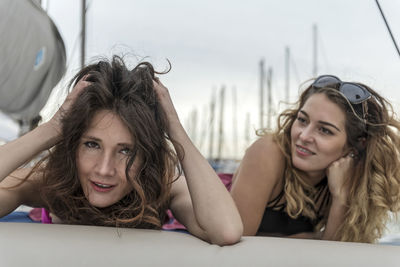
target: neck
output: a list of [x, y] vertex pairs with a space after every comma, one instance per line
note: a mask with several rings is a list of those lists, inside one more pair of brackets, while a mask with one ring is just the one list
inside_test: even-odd
[[310, 184], [314, 186], [319, 183], [322, 179], [326, 177], [326, 171], [319, 171], [317, 172], [306, 172], [305, 175], [305, 179], [310, 182]]

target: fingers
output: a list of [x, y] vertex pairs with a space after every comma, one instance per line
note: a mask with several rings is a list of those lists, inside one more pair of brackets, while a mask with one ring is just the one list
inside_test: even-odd
[[159, 97], [160, 99], [167, 97], [167, 98], [169, 97], [169, 93], [168, 88], [165, 87], [161, 82], [158, 77], [155, 77], [153, 80], [153, 85], [154, 89]]
[[64, 102], [60, 108], [61, 111], [66, 111], [75, 100], [87, 86], [91, 85], [91, 82], [85, 80], [88, 78], [88, 75], [85, 75], [77, 82], [72, 90], [67, 96]]
[[156, 88], [163, 88], [167, 89], [162, 83], [158, 77], [155, 77], [153, 80], [153, 86]]
[[348, 163], [353, 162], [355, 156], [354, 153], [349, 153], [347, 156], [343, 157], [337, 161], [340, 163]]
[[75, 86], [72, 92], [76, 92], [74, 93], [76, 94], [80, 93], [83, 89], [91, 84], [90, 82], [84, 81], [79, 81]]
[[87, 75], [83, 76], [76, 84], [74, 87], [74, 90], [81, 90], [91, 84], [92, 83], [85, 80], [89, 77], [88, 73]]
[[343, 169], [351, 167], [351, 166], [354, 161], [354, 157], [355, 157], [354, 153], [350, 153], [346, 155], [331, 163], [328, 167], [328, 169], [332, 169], [336, 168]]
[[90, 83], [92, 82], [86, 81], [86, 80], [89, 75], [85, 75], [77, 82], [72, 90], [67, 97], [67, 100], [73, 99], [75, 98], [81, 93], [83, 89], [92, 84]]
[[158, 78], [154, 78], [156, 79], [153, 79], [153, 84], [154, 88], [157, 88], [159, 85], [158, 81], [159, 82]]
[[171, 98], [169, 92], [168, 88], [165, 87], [157, 77], [156, 76], [153, 80], [153, 84], [154, 90], [161, 105], [164, 110], [169, 116], [169, 121], [179, 121], [179, 119], [174, 106]]

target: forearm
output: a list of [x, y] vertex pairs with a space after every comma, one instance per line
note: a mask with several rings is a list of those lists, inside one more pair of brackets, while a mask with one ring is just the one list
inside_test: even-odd
[[19, 138], [0, 147], [0, 159], [1, 163], [0, 168], [0, 182], [12, 172], [23, 164], [27, 162], [40, 152], [51, 147], [58, 141], [59, 135], [57, 130], [49, 123], [45, 123], [30, 132]]
[[347, 209], [346, 204], [346, 198], [333, 198], [332, 201], [326, 226], [322, 236], [322, 239], [327, 240], [333, 240], [337, 239], [336, 235], [337, 231], [344, 220], [345, 218], [345, 214]]
[[171, 137], [177, 141], [183, 147], [185, 155], [181, 163], [186, 179], [192, 202], [195, 217], [199, 227], [204, 230], [211, 242], [216, 243], [222, 243], [217, 240], [230, 240], [235, 239], [233, 236], [240, 238], [243, 230], [241, 219], [233, 200], [215, 172], [207, 161], [192, 143], [177, 118], [170, 120], [171, 128], [170, 133]]
[[[207, 161], [192, 143], [181, 124], [171, 99], [167, 88], [157, 79], [153, 83], [154, 87], [168, 120], [169, 126], [169, 135], [182, 146], [184, 153], [184, 157], [181, 163], [185, 176], [186, 182], [192, 203], [190, 212], [195, 218], [195, 225], [189, 225], [194, 228], [200, 228], [202, 233], [206, 236], [201, 235], [210, 242], [222, 245], [235, 243], [240, 239], [243, 229], [241, 218], [237, 209], [229, 193]], [[181, 148], [175, 147], [178, 151]]]

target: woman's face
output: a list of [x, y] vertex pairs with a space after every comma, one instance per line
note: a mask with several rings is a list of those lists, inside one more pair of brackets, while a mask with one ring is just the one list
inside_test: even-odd
[[310, 96], [298, 113], [295, 121], [291, 129], [291, 150], [293, 165], [297, 168], [307, 173], [309, 177], [322, 178], [325, 174], [326, 168], [333, 162], [345, 155], [346, 151], [346, 145], [347, 135], [345, 129], [345, 114], [340, 107], [328, 99], [325, 94], [320, 93]]
[[[76, 156], [78, 175], [83, 191], [90, 204], [99, 208], [103, 208], [116, 203], [132, 190], [132, 186], [128, 181], [125, 173], [127, 160], [133, 149], [133, 141], [129, 130], [117, 115], [107, 110], [103, 110], [96, 113], [87, 130], [81, 137]], [[131, 169], [130, 176], [132, 177], [135, 173], [137, 162], [135, 161]]]

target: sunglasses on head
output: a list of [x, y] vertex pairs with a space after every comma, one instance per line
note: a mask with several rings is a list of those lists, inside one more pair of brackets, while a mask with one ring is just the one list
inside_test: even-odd
[[363, 111], [362, 117], [365, 124], [366, 122], [366, 117], [368, 112], [367, 108], [366, 101], [372, 97], [371, 93], [364, 87], [358, 84], [349, 82], [342, 82], [338, 77], [331, 75], [323, 75], [316, 78], [311, 86], [317, 89], [326, 88], [331, 88], [339, 90], [346, 98], [351, 104], [358, 104], [362, 103], [362, 113]]
[[359, 104], [367, 100], [372, 96], [370, 92], [364, 87], [358, 84], [349, 82], [342, 82], [338, 77], [331, 75], [324, 75], [317, 77], [312, 86], [315, 88], [323, 88], [325, 87], [337, 89], [353, 104]]

